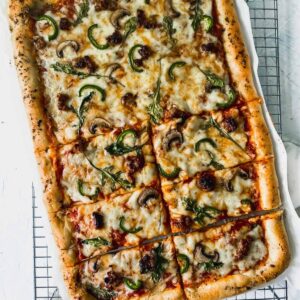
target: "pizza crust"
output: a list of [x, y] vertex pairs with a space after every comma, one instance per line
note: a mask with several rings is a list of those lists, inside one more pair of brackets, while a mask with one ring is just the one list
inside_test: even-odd
[[268, 256], [265, 262], [255, 269], [251, 269], [241, 274], [236, 274], [225, 276], [212, 282], [211, 281], [192, 287], [185, 287], [185, 292], [188, 299], [202, 299], [213, 300], [227, 297], [242, 293], [253, 287], [273, 279], [283, 272], [288, 266], [290, 260], [290, 256], [287, 237], [283, 222], [282, 216], [283, 212], [279, 211], [269, 215], [262, 216], [262, 220], [268, 252]]
[[23, 94], [23, 99], [26, 109], [32, 133], [33, 143], [35, 151], [40, 151], [49, 147], [52, 141], [51, 126], [43, 105], [43, 86], [41, 82], [40, 76], [33, 44], [33, 38], [34, 34], [32, 28], [32, 21], [28, 16], [28, 7], [34, 4], [34, 0], [12, 0], [9, 4], [9, 21], [14, 47], [14, 56], [16, 68], [19, 76]]
[[261, 106], [261, 99], [256, 101], [252, 101], [247, 104], [249, 111], [250, 117], [248, 121], [251, 128], [250, 142], [255, 145], [256, 156], [256, 160], [264, 159], [273, 156], [273, 148], [269, 129], [267, 128], [266, 123], [264, 119], [263, 112]]
[[223, 35], [223, 44], [227, 61], [230, 71], [232, 79], [237, 90], [242, 97], [247, 101], [253, 100], [259, 98], [253, 80], [252, 70], [248, 52], [246, 48], [238, 20], [238, 18], [233, 0], [215, 0], [216, 9], [218, 14], [218, 21], [224, 30]]

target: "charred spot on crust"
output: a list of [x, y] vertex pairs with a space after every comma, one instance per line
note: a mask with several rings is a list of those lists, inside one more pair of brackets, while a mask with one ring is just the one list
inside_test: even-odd
[[214, 190], [216, 186], [216, 179], [213, 173], [211, 172], [206, 171], [201, 173], [200, 172], [199, 178], [198, 178], [196, 183], [199, 188], [205, 191], [209, 192]]
[[70, 110], [68, 106], [68, 103], [70, 99], [69, 95], [63, 93], [59, 93], [57, 97], [57, 101], [58, 109], [62, 111], [66, 111]]

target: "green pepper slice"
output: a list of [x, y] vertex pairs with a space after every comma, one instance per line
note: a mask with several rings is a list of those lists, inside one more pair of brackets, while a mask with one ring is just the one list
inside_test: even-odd
[[205, 151], [207, 152], [211, 159], [210, 164], [209, 162], [208, 166], [213, 166], [215, 169], [220, 170], [224, 169], [224, 166], [221, 164], [215, 161], [215, 156], [211, 151], [207, 150]]
[[207, 15], [203, 15], [201, 18], [201, 20], [203, 27], [206, 32], [210, 32], [212, 30], [213, 24], [213, 18]]
[[124, 130], [117, 138], [117, 139], [116, 143], [120, 145], [122, 144], [123, 145], [125, 144], [123, 143], [126, 136], [131, 134], [132, 135], [136, 138], [137, 136], [137, 132], [135, 130], [131, 129], [126, 129], [128, 130]]
[[200, 148], [200, 145], [204, 143], [208, 143], [209, 144], [213, 147], [216, 148], [217, 146], [217, 144], [210, 138], [203, 138], [196, 142], [194, 149], [195, 149], [195, 152], [198, 152]]
[[142, 230], [144, 228], [140, 226], [133, 228], [126, 228], [124, 222], [125, 224], [125, 217], [123, 216], [121, 217], [120, 218], [119, 226], [121, 230], [127, 233], [136, 233]]
[[102, 246], [105, 245], [109, 245], [109, 242], [105, 239], [101, 237], [96, 237], [98, 238], [94, 238], [83, 240], [81, 243], [86, 245], [90, 245], [96, 247]]
[[236, 94], [234, 90], [230, 88], [228, 92], [226, 93], [227, 97], [227, 102], [221, 103], [217, 103], [216, 106], [221, 109], [225, 109], [231, 107], [234, 103], [236, 100]]
[[176, 167], [172, 172], [168, 173], [162, 168], [160, 164], [158, 164], [158, 169], [160, 174], [164, 177], [168, 179], [172, 179], [176, 178], [179, 174], [181, 170], [179, 167]]
[[136, 291], [140, 289], [142, 287], [143, 283], [141, 280], [137, 280], [135, 283], [132, 279], [125, 277], [124, 280], [124, 284], [130, 289]]
[[129, 63], [133, 71], [140, 73], [144, 71], [143, 69], [138, 67], [135, 63], [134, 61], [134, 57], [135, 51], [139, 48], [143, 47], [143, 45], [139, 44], [135, 45], [129, 50], [129, 51], [128, 55]]
[[95, 24], [91, 25], [88, 29], [88, 38], [92, 45], [96, 48], [100, 50], [104, 50], [108, 48], [109, 48], [109, 44], [108, 43], [104, 44], [99, 44], [96, 40], [93, 35], [94, 30], [99, 27], [98, 24]]
[[57, 38], [59, 32], [59, 28], [56, 21], [50, 16], [46, 15], [41, 16], [38, 20], [39, 21], [46, 21], [51, 24], [53, 31], [53, 33], [48, 36], [48, 40], [51, 41]]
[[178, 254], [177, 257], [178, 260], [182, 262], [181, 266], [180, 267], [180, 273], [182, 274], [187, 272], [189, 268], [190, 264], [190, 261], [188, 256], [184, 254]]
[[186, 65], [186, 62], [182, 61], [176, 61], [178, 62], [174, 62], [173, 65], [172, 63], [168, 70], [168, 75], [170, 79], [170, 80], [175, 81], [176, 78], [174, 73], [174, 69], [177, 68], [182, 67]]
[[104, 102], [106, 98], [106, 91], [102, 88], [96, 85], [91, 84], [87, 84], [83, 86], [82, 86], [79, 91], [79, 97], [81, 97], [83, 92], [84, 91], [88, 89], [90, 89], [98, 91], [101, 95], [101, 101]]
[[203, 72], [206, 76], [207, 79], [213, 88], [224, 88], [225, 84], [223, 79], [222, 79], [218, 76], [210, 72]]
[[88, 193], [84, 191], [84, 183], [80, 178], [77, 182], [77, 185], [79, 193], [83, 196], [92, 197], [94, 197], [98, 195], [100, 191], [97, 187], [94, 193]]

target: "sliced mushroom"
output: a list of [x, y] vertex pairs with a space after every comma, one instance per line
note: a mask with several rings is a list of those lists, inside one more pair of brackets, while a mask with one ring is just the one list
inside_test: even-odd
[[67, 47], [71, 47], [75, 52], [79, 52], [78, 51], [80, 47], [78, 43], [79, 42], [77, 42], [73, 40], [67, 40], [62, 42], [57, 46], [56, 51], [56, 53], [59, 58], [63, 58], [64, 56], [64, 49]]
[[181, 132], [180, 132], [176, 129], [171, 129], [166, 135], [163, 140], [163, 148], [165, 151], [169, 151], [171, 147], [171, 144], [176, 141], [179, 142], [180, 146], [183, 142], [183, 137]]
[[233, 192], [234, 190], [233, 183], [232, 185], [232, 180], [225, 180], [224, 184], [225, 188], [228, 192]]
[[147, 202], [151, 199], [158, 199], [159, 197], [159, 193], [156, 189], [152, 188], [147, 188], [142, 191], [137, 200], [138, 204], [141, 206], [147, 206]]
[[117, 29], [121, 29], [120, 20], [123, 18], [130, 15], [130, 12], [128, 10], [122, 9], [118, 9], [112, 13], [110, 19], [111, 24]]
[[117, 79], [113, 77], [113, 73], [119, 69], [120, 69], [124, 68], [118, 63], [114, 63], [110, 65], [109, 65], [106, 72], [107, 72], [108, 76], [111, 82], [115, 84], [118, 83], [119, 83]]
[[199, 242], [199, 243], [196, 244], [194, 251], [194, 257], [197, 262], [204, 262], [209, 261], [218, 262], [219, 260], [219, 253], [215, 250], [211, 253], [206, 252], [205, 246]]
[[89, 128], [90, 133], [92, 134], [96, 134], [97, 132], [101, 133], [105, 132], [109, 129], [113, 127], [112, 126], [110, 122], [100, 117], [98, 117], [91, 121]]
[[173, 1], [174, 0], [167, 0], [166, 2], [167, 8], [170, 12], [171, 13], [170, 16], [174, 18], [178, 18], [181, 15], [180, 12], [177, 11], [174, 6]]
[[245, 170], [241, 168], [240, 167], [238, 174], [242, 179], [246, 180], [250, 178], [250, 177], [249, 173]]

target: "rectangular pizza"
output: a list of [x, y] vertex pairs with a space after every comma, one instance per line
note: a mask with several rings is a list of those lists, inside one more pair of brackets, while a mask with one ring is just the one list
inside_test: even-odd
[[271, 138], [262, 113], [261, 102], [253, 81], [251, 65], [243, 39], [233, 0], [10, 0], [9, 9], [10, 28], [14, 45], [15, 62], [22, 86], [24, 102], [30, 122], [34, 147], [43, 186], [44, 201], [59, 252], [63, 275], [70, 299], [219, 299], [240, 293], [274, 278], [287, 268], [290, 258], [287, 237], [285, 231]]

